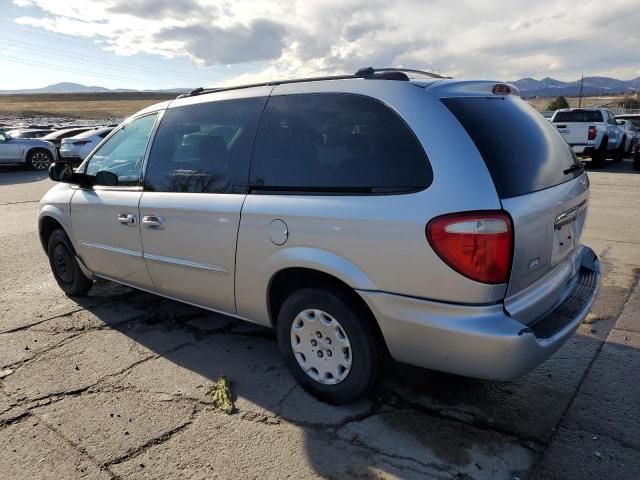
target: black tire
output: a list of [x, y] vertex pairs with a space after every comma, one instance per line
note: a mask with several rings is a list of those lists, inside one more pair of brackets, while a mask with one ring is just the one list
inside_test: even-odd
[[639, 154], [638, 152], [634, 154], [633, 166], [633, 170], [638, 171], [640, 171], [640, 152]]
[[53, 231], [49, 239], [47, 251], [52, 272], [60, 288], [69, 296], [85, 296], [93, 286], [93, 281], [83, 273], [75, 257], [75, 251], [69, 239], [63, 230], [58, 229]]
[[28, 154], [27, 161], [29, 168], [39, 171], [47, 171], [52, 162], [53, 158], [50, 152], [44, 149], [39, 149], [37, 148], [32, 150]]
[[593, 152], [591, 159], [591, 166], [594, 168], [601, 168], [605, 165], [608, 142], [608, 137], [604, 137], [598, 149]]
[[[276, 328], [279, 347], [284, 357], [285, 364], [292, 375], [305, 390], [320, 400], [335, 405], [348, 404], [366, 395], [376, 384], [385, 359], [385, 350], [379, 334], [372, 323], [369, 312], [365, 311], [344, 293], [337, 289], [329, 287], [325, 289], [315, 288], [306, 288], [295, 291], [286, 299], [279, 312]], [[343, 329], [350, 345], [349, 353], [351, 360], [350, 370], [339, 383], [331, 384], [322, 383], [308, 375], [298, 362], [293, 350], [291, 328], [299, 313], [309, 309], [317, 309], [327, 313], [339, 322], [339, 326]], [[327, 350], [338, 346], [327, 343]]]
[[625, 154], [626, 135], [624, 138], [623, 136], [622, 142], [619, 147], [616, 151], [613, 156], [613, 161], [617, 163], [623, 161]]

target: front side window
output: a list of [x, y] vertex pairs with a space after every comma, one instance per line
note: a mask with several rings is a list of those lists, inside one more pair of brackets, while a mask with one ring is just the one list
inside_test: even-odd
[[347, 194], [400, 193], [420, 190], [429, 186], [432, 180], [432, 171], [424, 150], [413, 133], [396, 113], [380, 102], [372, 98], [354, 94], [321, 93], [276, 96], [269, 99], [257, 136], [250, 177], [251, 189], [257, 191], [287, 191], [307, 193]]
[[100, 172], [109, 172], [117, 176], [117, 186], [132, 186], [139, 185], [142, 164], [151, 133], [158, 114], [154, 113], [131, 121], [122, 127], [105, 143], [99, 148], [89, 160], [85, 173], [94, 176]]
[[257, 127], [266, 101], [265, 97], [250, 98], [218, 101], [172, 108], [166, 111], [153, 142], [144, 181], [145, 191], [197, 193], [246, 193], [250, 158]]

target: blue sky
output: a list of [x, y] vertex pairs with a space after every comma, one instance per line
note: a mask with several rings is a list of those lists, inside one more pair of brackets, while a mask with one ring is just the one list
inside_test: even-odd
[[608, 0], [605, 8], [600, 0], [482, 0], [395, 0], [229, 0], [0, 0], [0, 89], [33, 88], [64, 81], [115, 88], [155, 89], [178, 87], [212, 86], [280, 78], [351, 72], [362, 66], [397, 66], [433, 70], [459, 78], [488, 78], [500, 80], [549, 77], [574, 81], [580, 74], [610, 76], [622, 79], [640, 78], [640, 9], [636, 0]]
[[0, 83], [0, 90], [36, 88], [59, 82], [72, 82], [87, 85], [96, 85], [109, 88], [156, 89], [180, 87], [194, 87], [211, 84], [218, 80], [230, 79], [250, 70], [259, 70], [262, 65], [229, 65], [210, 67], [197, 66], [186, 56], [170, 58], [142, 53], [131, 55], [118, 55], [105, 49], [99, 38], [89, 39], [74, 35], [50, 31], [44, 28], [16, 23], [15, 19], [27, 16], [38, 18], [43, 16], [43, 11], [36, 6], [18, 7], [9, 0], [0, 0]]

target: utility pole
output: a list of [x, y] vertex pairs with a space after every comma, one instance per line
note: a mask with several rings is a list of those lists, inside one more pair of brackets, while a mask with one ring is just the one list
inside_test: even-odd
[[582, 107], [581, 106], [582, 95], [583, 89], [583, 85], [584, 75], [582, 74], [580, 86], [579, 103], [578, 108]]

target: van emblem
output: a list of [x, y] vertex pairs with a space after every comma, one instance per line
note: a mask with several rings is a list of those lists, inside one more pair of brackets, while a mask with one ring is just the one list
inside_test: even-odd
[[529, 270], [536, 268], [540, 263], [540, 259], [541, 258], [537, 257], [533, 259], [532, 259], [529, 264]]

